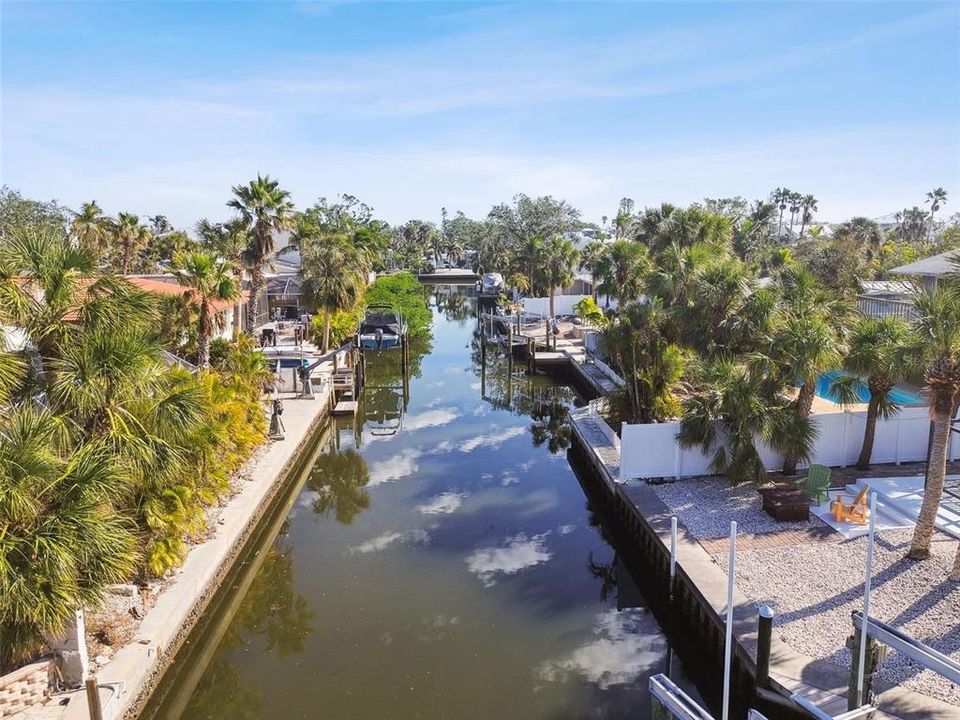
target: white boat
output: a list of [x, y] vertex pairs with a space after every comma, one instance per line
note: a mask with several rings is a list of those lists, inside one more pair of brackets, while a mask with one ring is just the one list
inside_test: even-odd
[[503, 292], [505, 285], [503, 276], [499, 273], [485, 273], [480, 281], [479, 294], [482, 296], [498, 296]]

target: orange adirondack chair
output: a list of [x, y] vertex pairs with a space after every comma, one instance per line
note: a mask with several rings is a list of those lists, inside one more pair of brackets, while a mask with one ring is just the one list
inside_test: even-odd
[[836, 522], [847, 521], [862, 525], [867, 523], [867, 497], [869, 490], [869, 486], [863, 485], [860, 491], [852, 503], [844, 503], [842, 495], [838, 494], [835, 500], [831, 505], [831, 510]]

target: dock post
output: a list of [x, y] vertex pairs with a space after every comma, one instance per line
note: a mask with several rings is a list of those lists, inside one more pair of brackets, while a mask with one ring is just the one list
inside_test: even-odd
[[103, 720], [103, 716], [99, 693], [98, 683], [95, 676], [90, 676], [85, 681], [85, 686], [90, 720]]
[[508, 324], [508, 343], [507, 347], [508, 355], [508, 370], [511, 377], [513, 373], [513, 329], [512, 324]]
[[767, 687], [769, 680], [769, 675], [774, 611], [769, 605], [765, 604], [758, 609], [758, 638], [756, 662], [756, 671], [755, 684], [757, 688]]

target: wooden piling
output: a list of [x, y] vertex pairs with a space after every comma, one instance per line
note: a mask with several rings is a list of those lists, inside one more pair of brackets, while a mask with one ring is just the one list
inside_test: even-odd
[[98, 683], [95, 676], [91, 676], [86, 679], [85, 684], [86, 694], [88, 705], [90, 720], [103, 720], [103, 715], [100, 700]]

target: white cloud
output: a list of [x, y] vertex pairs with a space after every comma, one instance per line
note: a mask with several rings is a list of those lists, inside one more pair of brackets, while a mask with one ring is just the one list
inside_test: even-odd
[[667, 650], [666, 641], [658, 632], [650, 632], [652, 624], [644, 610], [634, 609], [624, 611], [608, 610], [598, 616], [593, 632], [595, 639], [578, 648], [560, 660], [546, 663], [540, 669], [540, 674], [543, 679], [550, 681], [562, 680], [572, 674], [580, 676], [604, 689], [617, 685], [630, 684], [657, 665]]
[[368, 486], [372, 487], [377, 485], [407, 477], [415, 473], [418, 468], [417, 460], [423, 454], [419, 449], [409, 448], [385, 460], [369, 463], [369, 479]]
[[432, 427], [442, 426], [450, 423], [457, 419], [459, 415], [454, 408], [438, 408], [425, 411], [421, 413], [408, 415], [403, 422], [403, 429], [406, 431], [412, 431]]
[[445, 492], [434, 497], [417, 508], [421, 513], [429, 515], [442, 514], [450, 514], [456, 511], [462, 504], [468, 493]]
[[398, 542], [425, 543], [429, 541], [430, 537], [429, 533], [425, 530], [421, 529], [416, 529], [403, 532], [386, 532], [367, 541], [351, 548], [351, 553], [367, 554], [381, 551]]
[[567, 524], [559, 527], [557, 532], [561, 535], [566, 535], [572, 533], [576, 528], [576, 526], [571, 524]]
[[487, 435], [479, 435], [464, 441], [459, 444], [458, 449], [462, 452], [470, 452], [478, 448], [483, 447], [497, 448], [506, 441], [525, 433], [526, 429], [521, 426], [504, 429], [500, 432]]
[[494, 586], [498, 575], [512, 575], [529, 568], [545, 563], [551, 559], [552, 554], [546, 547], [545, 540], [549, 533], [545, 533], [529, 537], [521, 533], [506, 540], [503, 546], [478, 549], [466, 558], [468, 569], [478, 577], [486, 587]]

